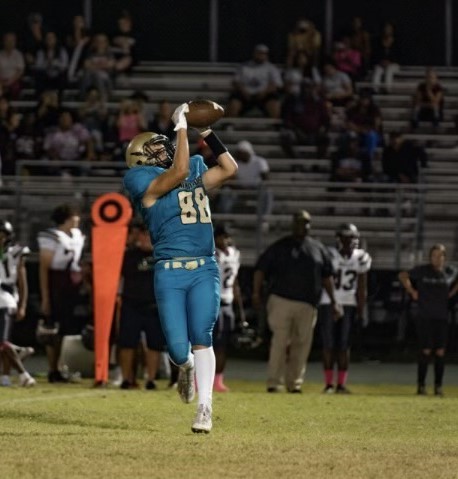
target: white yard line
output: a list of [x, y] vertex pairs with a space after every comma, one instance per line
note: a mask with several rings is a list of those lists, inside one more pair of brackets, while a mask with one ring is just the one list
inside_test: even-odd
[[0, 405], [8, 405], [20, 403], [47, 401], [53, 401], [61, 399], [76, 399], [80, 398], [98, 396], [102, 396], [115, 391], [103, 390], [104, 391], [99, 390], [97, 391], [90, 391], [78, 393], [55, 395], [47, 395], [45, 396], [21, 398], [5, 400], [0, 400]]

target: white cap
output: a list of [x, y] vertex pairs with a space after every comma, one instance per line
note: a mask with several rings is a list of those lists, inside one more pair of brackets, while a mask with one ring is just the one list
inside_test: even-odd
[[255, 155], [254, 150], [252, 145], [249, 141], [245, 140], [243, 140], [239, 142], [238, 141], [236, 149], [239, 151], [242, 151], [247, 153], [251, 155]]

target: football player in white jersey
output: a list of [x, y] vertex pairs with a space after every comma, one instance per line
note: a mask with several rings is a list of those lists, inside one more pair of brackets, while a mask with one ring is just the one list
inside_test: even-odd
[[240, 252], [232, 243], [231, 238], [225, 227], [221, 225], [214, 228], [214, 235], [216, 251], [216, 258], [220, 273], [220, 310], [218, 319], [214, 327], [213, 334], [213, 345], [215, 353], [216, 363], [216, 371], [213, 389], [218, 392], [225, 392], [229, 391], [228, 387], [224, 384], [224, 377], [223, 377], [226, 361], [226, 351], [230, 336], [235, 328], [234, 299], [236, 300], [242, 315], [243, 313], [240, 290], [237, 277], [240, 266]]
[[34, 386], [36, 382], [23, 366], [21, 358], [25, 356], [24, 352], [33, 352], [33, 348], [20, 348], [10, 343], [9, 338], [13, 321], [25, 319], [28, 291], [24, 257], [31, 252], [28, 248], [13, 243], [14, 230], [10, 222], [0, 220], [0, 354], [3, 364], [3, 375], [0, 383], [5, 386], [10, 385], [9, 370], [10, 366], [14, 367], [19, 373], [19, 385], [27, 387]]
[[[82, 326], [74, 321], [74, 308], [77, 301], [78, 286], [82, 278], [81, 274], [80, 261], [85, 239], [79, 227], [80, 217], [76, 209], [69, 205], [64, 204], [55, 208], [51, 216], [56, 226], [42, 231], [38, 234], [39, 256], [39, 272], [41, 299], [41, 311], [45, 319], [46, 330], [58, 333], [51, 336], [47, 335], [46, 348], [49, 369], [48, 378], [49, 383], [66, 382], [59, 369], [59, 361], [63, 336], [81, 333]], [[59, 325], [56, 332], [54, 325]], [[40, 328], [36, 334], [40, 334]]]
[[[359, 241], [360, 235], [356, 225], [349, 223], [341, 224], [336, 233], [337, 246], [329, 248], [334, 271], [334, 284], [336, 301], [343, 307], [343, 314], [337, 321], [333, 318], [327, 294], [323, 291], [319, 313], [319, 320], [321, 332], [323, 351], [323, 362], [325, 381], [324, 393], [350, 393], [346, 386], [350, 353], [350, 343], [352, 323], [356, 320], [361, 320], [364, 314], [367, 291], [367, 274], [371, 266], [371, 257], [365, 250], [359, 248]], [[337, 363], [337, 376], [336, 387], [334, 390], [334, 367]]]

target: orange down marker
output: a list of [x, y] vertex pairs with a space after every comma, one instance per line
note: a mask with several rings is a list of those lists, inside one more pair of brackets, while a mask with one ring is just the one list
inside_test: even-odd
[[106, 385], [108, 381], [109, 355], [109, 341], [119, 281], [127, 236], [129, 222], [132, 216], [132, 210], [128, 199], [119, 193], [108, 193], [99, 197], [94, 203], [91, 210], [91, 216], [93, 221], [92, 236], [93, 284], [95, 350], [95, 385]]

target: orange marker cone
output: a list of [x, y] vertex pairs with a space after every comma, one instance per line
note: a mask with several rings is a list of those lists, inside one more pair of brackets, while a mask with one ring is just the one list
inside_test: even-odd
[[129, 222], [132, 216], [132, 210], [128, 199], [119, 193], [108, 193], [99, 197], [94, 203], [91, 210], [91, 216], [93, 221], [92, 236], [93, 282], [95, 352], [95, 385], [105, 385], [108, 381], [109, 353], [109, 341], [116, 299], [126, 242]]

